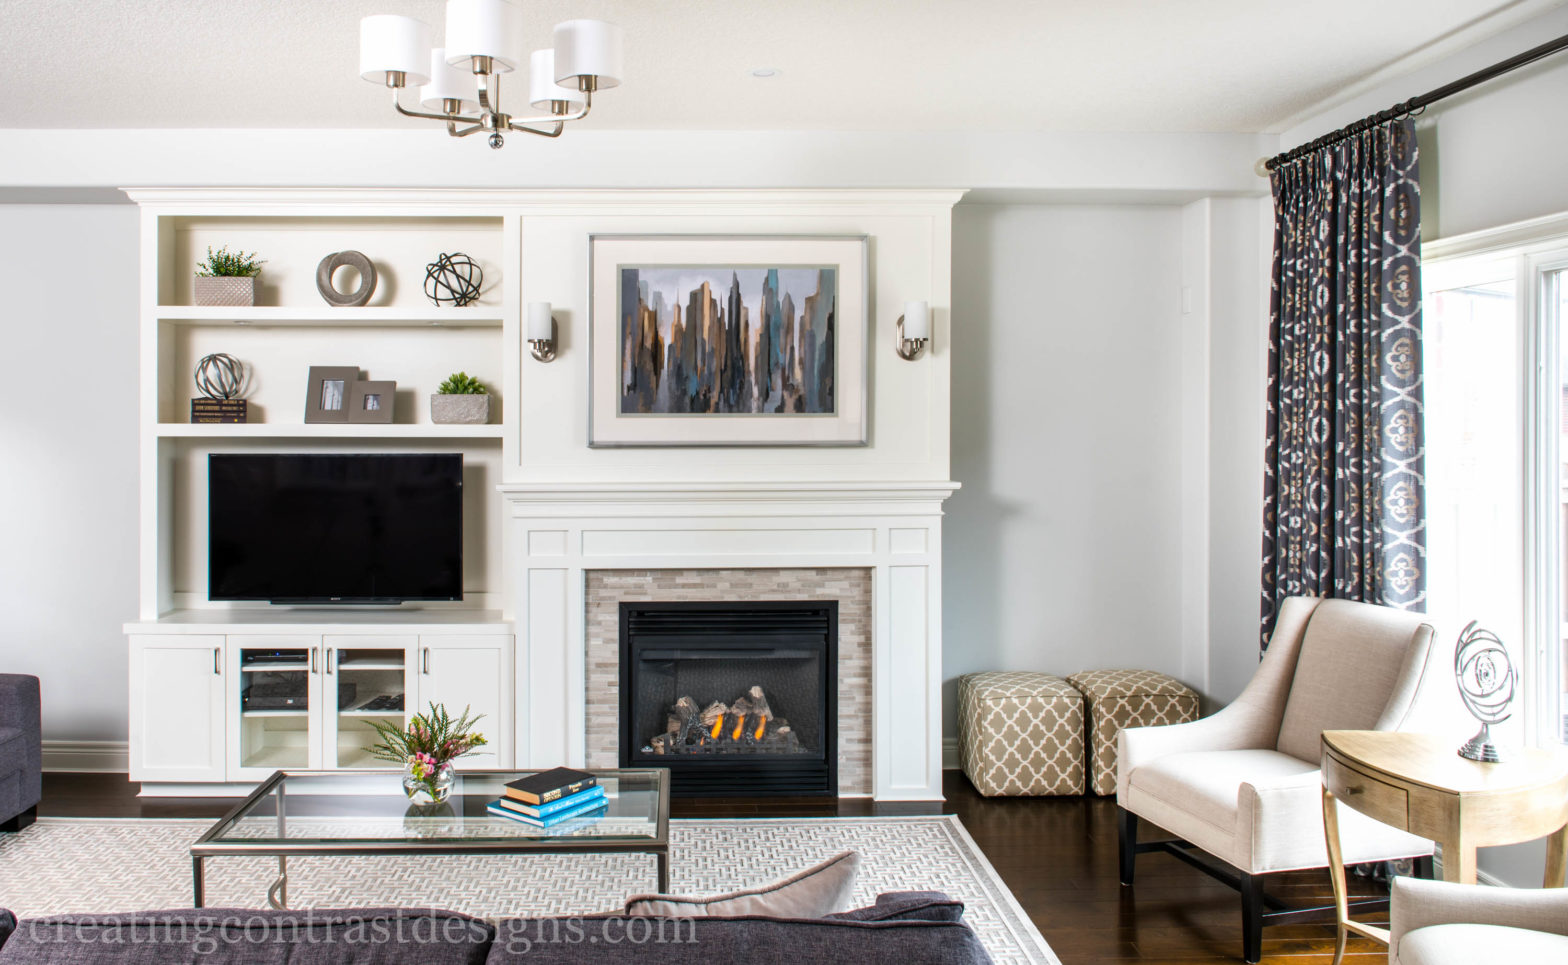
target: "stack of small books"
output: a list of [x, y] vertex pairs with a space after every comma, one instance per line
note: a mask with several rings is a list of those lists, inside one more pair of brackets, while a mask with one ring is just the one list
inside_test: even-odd
[[503, 796], [486, 807], [490, 813], [542, 828], [551, 828], [573, 818], [594, 818], [602, 815], [608, 807], [605, 789], [598, 785], [596, 776], [583, 771], [560, 767], [506, 783]]

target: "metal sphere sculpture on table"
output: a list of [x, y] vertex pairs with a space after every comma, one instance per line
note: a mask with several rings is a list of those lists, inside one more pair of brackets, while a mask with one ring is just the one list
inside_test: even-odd
[[451, 254], [439, 253], [436, 261], [427, 265], [424, 289], [426, 295], [438, 306], [448, 305], [459, 307], [468, 305], [476, 301], [480, 295], [483, 277], [481, 268], [467, 254], [456, 252]]
[[244, 379], [243, 363], [229, 354], [217, 353], [207, 355], [199, 360], [194, 375], [196, 385], [206, 398], [227, 400], [237, 398], [242, 390]]
[[1510, 706], [1517, 688], [1517, 675], [1506, 648], [1495, 634], [1477, 626], [1477, 621], [1471, 621], [1461, 633], [1456, 645], [1454, 667], [1459, 693], [1466, 707], [1481, 723], [1480, 731], [1460, 748], [1459, 755], [1470, 760], [1486, 762], [1500, 762], [1506, 759], [1503, 751], [1492, 740], [1489, 727], [1511, 717]]

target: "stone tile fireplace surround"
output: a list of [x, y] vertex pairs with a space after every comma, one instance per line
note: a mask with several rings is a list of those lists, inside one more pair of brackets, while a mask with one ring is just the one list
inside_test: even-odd
[[941, 798], [941, 504], [957, 486], [951, 483], [841, 482], [783, 486], [766, 483], [593, 485], [507, 484], [500, 487], [509, 511], [509, 576], [516, 615], [517, 765], [615, 766], [618, 746], [618, 603], [623, 600], [839, 599], [840, 603], [839, 795], [892, 800], [936, 800]]

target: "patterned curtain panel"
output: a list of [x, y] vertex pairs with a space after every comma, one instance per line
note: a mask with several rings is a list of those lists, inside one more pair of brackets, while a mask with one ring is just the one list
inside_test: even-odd
[[1406, 119], [1377, 127], [1282, 166], [1272, 174], [1275, 219], [1270, 328], [1262, 583], [1262, 627], [1265, 646], [1279, 602], [1289, 595], [1316, 595], [1425, 609], [1424, 457], [1421, 343], [1418, 153], [1412, 121]]

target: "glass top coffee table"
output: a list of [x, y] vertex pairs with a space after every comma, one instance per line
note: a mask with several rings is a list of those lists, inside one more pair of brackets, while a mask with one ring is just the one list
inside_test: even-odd
[[497, 770], [458, 771], [449, 801], [439, 805], [411, 805], [401, 788], [401, 771], [277, 771], [192, 845], [194, 907], [204, 906], [204, 860], [217, 856], [277, 856], [279, 874], [266, 896], [272, 908], [287, 908], [287, 859], [292, 856], [355, 855], [649, 853], [656, 856], [659, 893], [668, 892], [669, 771], [662, 769], [592, 770], [606, 791], [607, 810], [599, 818], [571, 819], [546, 829], [487, 813], [486, 806], [502, 795], [503, 785], [535, 771]]

